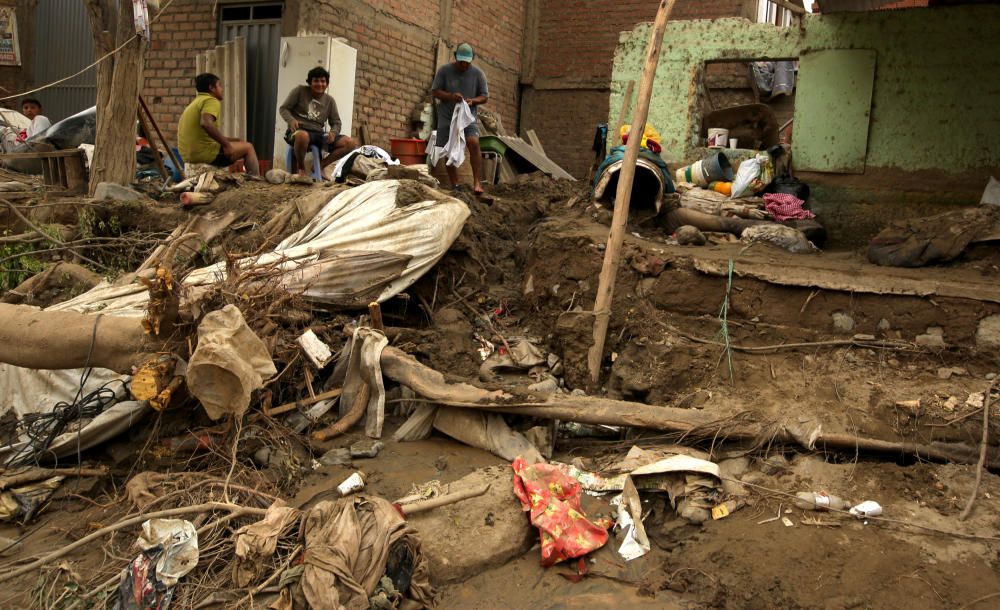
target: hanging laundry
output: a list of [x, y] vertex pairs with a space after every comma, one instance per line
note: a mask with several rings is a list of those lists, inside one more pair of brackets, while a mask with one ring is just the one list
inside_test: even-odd
[[449, 136], [445, 146], [436, 146], [437, 132], [432, 133], [431, 139], [428, 144], [429, 163], [434, 166], [440, 158], [445, 158], [448, 166], [459, 167], [463, 164], [465, 159], [466, 142], [465, 129], [476, 122], [476, 118], [467, 102], [456, 103], [450, 126]]

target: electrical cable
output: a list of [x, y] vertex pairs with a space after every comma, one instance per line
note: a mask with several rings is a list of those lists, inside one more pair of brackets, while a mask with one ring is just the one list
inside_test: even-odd
[[[56, 438], [60, 436], [72, 422], [84, 419], [97, 417], [108, 407], [118, 402], [118, 392], [110, 387], [113, 383], [121, 383], [124, 388], [125, 384], [121, 379], [112, 380], [85, 394], [85, 388], [92, 371], [90, 364], [96, 344], [98, 327], [102, 314], [98, 314], [94, 322], [89, 349], [76, 394], [71, 402], [59, 401], [48, 412], [25, 414], [17, 426], [21, 432], [20, 437], [27, 440], [6, 463], [9, 468], [31, 464], [39, 465], [41, 456], [47, 452]], [[83, 425], [77, 431], [77, 464], [81, 465], [81, 439]]]

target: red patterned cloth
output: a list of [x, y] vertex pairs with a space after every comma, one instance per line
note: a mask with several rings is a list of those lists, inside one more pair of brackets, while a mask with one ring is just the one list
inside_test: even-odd
[[588, 520], [582, 511], [580, 503], [581, 487], [578, 481], [572, 478], [557, 466], [546, 464], [529, 465], [519, 456], [512, 464], [514, 472], [514, 492], [520, 500], [524, 511], [529, 512], [532, 525], [539, 529], [541, 540], [541, 566], [547, 567], [568, 559], [580, 557], [602, 547], [608, 540], [608, 529], [614, 524], [608, 519], [602, 519], [595, 523]]
[[807, 219], [815, 218], [815, 214], [803, 208], [805, 202], [802, 200], [790, 194], [783, 194], [765, 194], [763, 197], [767, 212], [777, 221]]

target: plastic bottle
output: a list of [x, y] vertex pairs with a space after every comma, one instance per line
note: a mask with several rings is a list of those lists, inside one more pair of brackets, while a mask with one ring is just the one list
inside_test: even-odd
[[847, 510], [851, 505], [846, 501], [836, 496], [829, 495], [824, 492], [798, 492], [796, 496], [795, 506], [804, 510], [810, 510], [823, 511], [832, 509], [835, 510]]

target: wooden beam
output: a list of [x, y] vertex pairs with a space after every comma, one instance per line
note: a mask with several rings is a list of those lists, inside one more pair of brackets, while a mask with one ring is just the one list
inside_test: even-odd
[[[592, 384], [598, 383], [613, 299], [616, 276], [620, 265], [621, 251], [628, 220], [631, 195], [640, 146], [642, 139], [641, 135], [629, 139], [619, 178], [611, 229], [608, 240], [594, 307], [594, 343], [588, 352], [588, 368]], [[677, 0], [661, 0], [650, 36], [649, 44], [640, 82], [636, 111], [632, 123], [632, 134], [642, 134], [647, 121], [652, 91], [666, 25]]]
[[635, 80], [629, 80], [626, 88], [620, 113], [613, 133], [608, 136], [609, 147], [614, 148], [621, 140], [620, 133], [626, 119], [628, 111], [631, 105], [633, 92], [635, 84]]
[[154, 134], [148, 122], [144, 112], [140, 105], [137, 109], [137, 116], [143, 133], [147, 136], [150, 149], [153, 151], [155, 162], [160, 173], [164, 180], [169, 180], [172, 176], [167, 170], [164, 164], [158, 148]]
[[165, 150], [178, 172], [183, 172], [183, 168], [180, 160], [176, 158], [170, 145], [164, 136], [158, 125], [141, 95], [139, 97], [140, 110], [145, 113], [149, 121], [163, 145]]
[[534, 148], [541, 154], [547, 156], [541, 143], [536, 133], [532, 128], [526, 131], [527, 137], [533, 148]]

